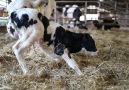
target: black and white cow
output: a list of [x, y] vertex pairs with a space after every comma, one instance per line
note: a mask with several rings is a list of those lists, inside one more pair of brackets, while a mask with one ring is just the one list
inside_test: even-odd
[[79, 28], [79, 27], [80, 22], [79, 19], [82, 13], [81, 12], [78, 5], [72, 5], [71, 7], [68, 5], [66, 5], [63, 9], [63, 18], [67, 19], [65, 20], [67, 21], [63, 23], [69, 24], [68, 25], [69, 28], [77, 28], [75, 27]]
[[[93, 39], [89, 34], [81, 34], [74, 33], [64, 29], [60, 24], [53, 22], [49, 22], [49, 20], [39, 12], [37, 10], [28, 8], [21, 8], [23, 9], [19, 9], [14, 12], [11, 13], [11, 16], [7, 25], [7, 30], [9, 34], [13, 37], [18, 39], [18, 41], [16, 43], [12, 48], [19, 63], [22, 69], [24, 74], [27, 74], [29, 71], [26, 65], [25, 59], [24, 58], [24, 54], [28, 48], [36, 43], [37, 43], [43, 52], [43, 53], [47, 55], [53, 59], [60, 58], [64, 59], [68, 65], [76, 71], [78, 75], [82, 75], [82, 73], [74, 59], [70, 56], [70, 53], [75, 53], [81, 51], [84, 47], [87, 51], [91, 52], [91, 55], [95, 55], [97, 54], [96, 50], [97, 51], [94, 40]], [[62, 51], [64, 52], [62, 54], [61, 50]], [[57, 51], [60, 49], [61, 51]], [[62, 47], [63, 45], [64, 47], [64, 48]]]

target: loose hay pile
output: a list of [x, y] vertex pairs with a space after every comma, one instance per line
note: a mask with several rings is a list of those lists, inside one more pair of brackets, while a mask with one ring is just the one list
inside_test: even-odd
[[60, 60], [60, 62], [53, 61], [47, 57], [42, 54], [42, 52], [40, 52], [38, 48], [34, 48], [36, 50], [30, 49], [31, 51], [27, 53], [26, 60], [31, 73], [34, 75], [24, 76], [12, 51], [11, 47], [15, 42], [16, 41], [12, 39], [8, 36], [9, 35], [4, 33], [0, 33], [0, 82], [0, 90], [128, 90], [129, 88], [129, 31], [123, 31], [113, 30], [109, 32], [107, 31], [93, 31], [92, 34], [93, 35], [97, 45], [98, 51], [99, 51], [98, 56], [94, 57], [87, 55], [81, 54], [81, 53], [73, 55], [75, 59], [79, 65], [80, 69], [84, 72], [84, 76], [78, 76], [73, 69], [72, 69], [62, 60]]

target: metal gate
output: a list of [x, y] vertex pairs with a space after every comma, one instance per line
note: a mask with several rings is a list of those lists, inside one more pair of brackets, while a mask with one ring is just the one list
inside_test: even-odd
[[[67, 4], [71, 5], [75, 4], [79, 5], [80, 8], [84, 8], [84, 14], [86, 14], [87, 15], [85, 19], [86, 22], [87, 18], [87, 17], [89, 13], [92, 13], [92, 10], [90, 10], [91, 9], [93, 8], [92, 6], [95, 6], [97, 10], [97, 14], [99, 14], [98, 20], [109, 19], [113, 19], [118, 21], [121, 27], [129, 27], [129, 3], [120, 3], [113, 1], [107, 1], [103, 2], [95, 1], [73, 1], [75, 2], [71, 1], [57, 1], [55, 2], [54, 11], [54, 21], [56, 21], [57, 22], [59, 18], [58, 17], [56, 13], [57, 9], [56, 7], [58, 6], [58, 8], [62, 8]], [[91, 5], [91, 8], [89, 9], [89, 8]], [[63, 21], [63, 18], [62, 19]]]

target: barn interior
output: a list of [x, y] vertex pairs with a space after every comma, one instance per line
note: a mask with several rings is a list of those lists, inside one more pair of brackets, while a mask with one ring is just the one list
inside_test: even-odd
[[98, 30], [96, 27], [90, 28], [90, 30], [72, 28], [68, 28], [70, 31], [78, 33], [90, 33], [93, 37], [95, 41], [98, 52], [98, 55], [94, 57], [89, 55], [85, 53], [80, 53], [72, 54], [72, 56], [75, 60], [79, 66], [84, 75], [79, 76], [75, 71], [68, 66], [64, 60], [56, 61], [43, 54], [38, 47], [34, 46], [29, 48], [25, 58], [31, 74], [27, 75], [23, 75], [23, 73], [20, 67], [12, 49], [12, 46], [16, 43], [17, 39], [12, 38], [7, 32], [6, 28], [6, 24], [8, 20], [8, 16], [6, 12], [2, 12], [6, 10], [7, 6], [12, 0], [1, 0], [0, 3], [0, 90], [129, 90], [129, 36], [128, 38], [129, 32], [129, 0], [56, 0], [53, 9], [55, 10], [53, 15], [50, 19], [61, 24], [65, 27], [67, 23], [63, 23], [64, 18], [58, 16], [59, 14], [58, 9], [62, 9], [66, 5], [73, 5], [75, 4], [79, 6], [79, 8], [83, 8], [83, 12], [86, 16], [84, 21], [86, 26], [92, 26], [93, 23], [87, 23], [87, 20], [92, 21], [96, 20], [101, 21], [105, 19], [108, 20], [113, 20], [118, 22], [121, 28], [112, 28], [109, 30], [104, 30], [103, 28]]

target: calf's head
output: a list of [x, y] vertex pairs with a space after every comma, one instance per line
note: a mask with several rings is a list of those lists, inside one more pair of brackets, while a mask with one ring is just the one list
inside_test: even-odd
[[64, 52], [65, 46], [62, 44], [61, 43], [57, 44], [57, 46], [55, 48], [54, 53], [61, 56], [62, 54], [63, 56]]

